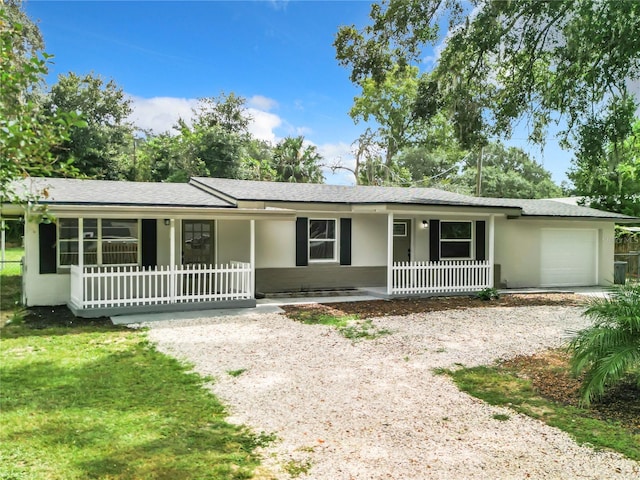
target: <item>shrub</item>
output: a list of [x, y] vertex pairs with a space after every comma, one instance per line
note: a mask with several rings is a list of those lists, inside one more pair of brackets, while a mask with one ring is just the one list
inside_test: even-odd
[[569, 347], [572, 355], [572, 372], [577, 375], [584, 372], [585, 376], [582, 389], [582, 402], [588, 406], [591, 401], [602, 397], [608, 388], [630, 373], [636, 377], [640, 386], [640, 363], [640, 285], [629, 284], [612, 287], [608, 298], [597, 298], [591, 301], [584, 315], [595, 320], [593, 325], [578, 332]]

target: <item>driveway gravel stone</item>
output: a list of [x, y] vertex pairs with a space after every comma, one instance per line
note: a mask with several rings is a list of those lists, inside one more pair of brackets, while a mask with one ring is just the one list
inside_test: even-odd
[[[577, 444], [563, 432], [510, 410], [493, 407], [458, 390], [448, 376], [435, 374], [433, 369], [487, 364], [497, 360], [564, 344], [572, 332], [587, 325], [580, 308], [552, 306], [479, 308], [423, 313], [372, 319], [375, 326], [392, 332], [373, 340], [350, 341], [329, 326], [300, 324], [281, 314], [270, 314], [160, 321], [147, 324], [149, 337], [159, 350], [192, 363], [197, 372], [216, 377], [211, 389], [228, 407], [231, 421], [250, 426], [256, 432], [274, 433], [279, 439], [263, 450], [265, 467], [278, 479], [288, 479], [287, 466], [308, 471], [297, 478], [331, 480], [432, 479], [640, 479], [640, 464], [611, 452], [598, 451]], [[494, 419], [495, 414], [509, 415], [506, 421]], [[247, 369], [237, 377], [228, 371]]]

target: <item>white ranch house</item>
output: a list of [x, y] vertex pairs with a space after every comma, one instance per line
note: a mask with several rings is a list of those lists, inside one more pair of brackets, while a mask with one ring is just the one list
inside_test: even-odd
[[[488, 287], [509, 288], [608, 285], [613, 281], [614, 223], [637, 222], [636, 218], [548, 200], [477, 198], [433, 189], [260, 182], [211, 178], [192, 178], [188, 184], [126, 182], [48, 178], [27, 179], [21, 186], [34, 192], [47, 188], [48, 196], [40, 201], [56, 219], [51, 223], [26, 222], [23, 295], [26, 306], [67, 304], [80, 317], [154, 310], [254, 306], [257, 294], [364, 288], [388, 297], [475, 292]], [[0, 212], [3, 217], [30, 216], [21, 206], [4, 204]]]

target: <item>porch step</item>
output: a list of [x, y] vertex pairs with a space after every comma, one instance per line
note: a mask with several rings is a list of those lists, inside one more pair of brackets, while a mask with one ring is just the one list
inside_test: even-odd
[[314, 290], [294, 291], [267, 293], [268, 294], [257, 293], [255, 298], [270, 298], [274, 299], [285, 298], [296, 298], [319, 297], [336, 297], [362, 295], [362, 290], [355, 288], [349, 288], [347, 289], [322, 289]]

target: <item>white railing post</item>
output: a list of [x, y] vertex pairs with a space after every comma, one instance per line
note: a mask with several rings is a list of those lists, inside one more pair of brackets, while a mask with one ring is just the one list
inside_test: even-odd
[[495, 215], [491, 214], [489, 220], [489, 272], [488, 287], [491, 288], [495, 287], [494, 282], [494, 274], [495, 252]]
[[249, 298], [254, 298], [255, 286], [255, 220], [251, 218], [250, 223], [250, 258], [249, 263], [250, 267], [249, 284]]
[[393, 249], [393, 213], [388, 213], [387, 232], [387, 294], [390, 295], [394, 292], [394, 272]]
[[168, 280], [169, 296], [169, 303], [175, 303], [176, 293], [176, 279], [177, 281], [175, 270], [176, 272], [176, 261], [175, 257], [176, 242], [175, 219], [171, 217], [170, 222], [170, 255], [169, 276]]

